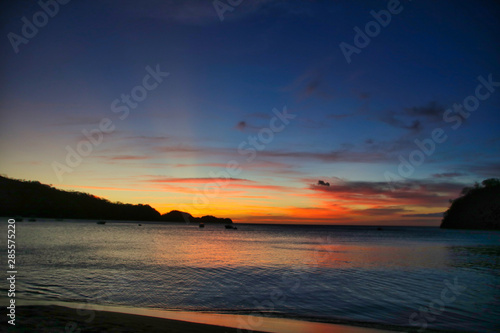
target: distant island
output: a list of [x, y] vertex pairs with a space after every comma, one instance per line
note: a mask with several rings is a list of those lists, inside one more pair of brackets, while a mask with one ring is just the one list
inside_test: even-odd
[[233, 224], [232, 220], [228, 218], [219, 218], [209, 215], [201, 217], [193, 217], [190, 213], [174, 210], [163, 215], [150, 206], [141, 204], [134, 205], [117, 202], [111, 202], [105, 199], [97, 197], [91, 194], [81, 192], [60, 190], [48, 185], [35, 181], [18, 180], [0, 176], [0, 216], [6, 216], [13, 217], [17, 216], [62, 219], [122, 220], [135, 221], [180, 222], [188, 222], [210, 224]]
[[454, 229], [471, 229], [494, 230], [500, 230], [500, 179], [494, 178], [484, 180], [481, 184], [476, 183], [474, 187], [467, 187], [462, 190], [461, 196], [456, 199], [451, 201], [451, 206], [445, 213], [441, 224], [441, 228]]

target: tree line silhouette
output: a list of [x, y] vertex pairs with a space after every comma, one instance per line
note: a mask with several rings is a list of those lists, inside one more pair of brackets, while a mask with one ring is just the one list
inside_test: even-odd
[[65, 219], [123, 220], [176, 222], [217, 223], [231, 224], [232, 220], [228, 218], [219, 218], [212, 216], [194, 217], [188, 213], [175, 210], [163, 215], [149, 205], [137, 204], [137, 205], [115, 202], [86, 193], [74, 191], [63, 191], [37, 181], [18, 180], [0, 176], [0, 216], [15, 217], [13, 216]]
[[441, 224], [441, 228], [459, 229], [481, 229], [500, 230], [500, 179], [495, 178], [483, 180], [481, 184], [477, 183], [472, 187], [464, 187], [458, 199], [450, 200], [451, 206], [445, 213]]

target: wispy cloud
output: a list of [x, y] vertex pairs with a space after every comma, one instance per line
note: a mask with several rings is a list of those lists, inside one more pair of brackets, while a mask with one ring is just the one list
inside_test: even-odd
[[256, 182], [253, 184], [237, 183], [231, 183], [227, 185], [228, 188], [249, 189], [254, 189], [270, 191], [277, 191], [281, 192], [288, 191], [293, 191], [294, 189], [290, 187], [285, 186], [273, 185], [257, 183]]
[[[125, 0], [120, 2], [121, 9], [130, 15], [136, 17], [144, 17], [160, 19], [182, 24], [195, 25], [220, 24], [217, 12], [214, 8], [213, 1], [199, 0], [185, 0], [181, 1], [171, 0], [143, 0], [139, 7], [135, 1], [129, 0]], [[281, 15], [303, 15], [307, 10], [307, 3], [301, 4], [300, 2], [293, 4], [285, 1], [265, 0], [254, 0], [252, 1], [244, 1], [236, 6], [230, 6], [234, 9], [225, 16], [225, 20], [232, 21], [238, 20], [254, 14], [267, 15], [279, 10]]]
[[371, 216], [377, 215], [375, 216], [383, 216], [392, 215], [405, 212], [408, 210], [406, 208], [396, 207], [376, 207], [378, 208], [374, 208], [364, 209], [356, 211], [359, 214]]
[[466, 174], [458, 172], [449, 172], [445, 173], [437, 173], [432, 175], [432, 177], [437, 178], [453, 178], [463, 176], [467, 175]]
[[443, 113], [445, 112], [446, 108], [435, 101], [432, 101], [423, 106], [418, 106], [408, 107], [398, 111], [388, 110], [380, 113], [377, 117], [378, 120], [391, 126], [394, 127], [408, 130], [414, 134], [421, 133], [427, 125], [442, 122]]
[[489, 161], [479, 162], [479, 161], [474, 164], [463, 165], [462, 168], [463, 169], [478, 176], [486, 178], [494, 177], [498, 178], [500, 175], [500, 161]]
[[390, 110], [381, 113], [378, 117], [378, 120], [389, 125], [393, 127], [409, 130], [414, 133], [418, 133], [422, 131], [423, 127], [422, 123], [419, 119], [405, 120], [400, 118], [401, 114]]
[[124, 136], [123, 139], [126, 140], [143, 141], [149, 143], [163, 143], [166, 141], [171, 139], [171, 137], [165, 136], [150, 136], [141, 135], [137, 136]]
[[402, 206], [407, 205], [424, 206], [428, 207], [445, 206], [448, 204], [448, 199], [456, 197], [465, 185], [460, 183], [450, 182], [440, 182], [429, 180], [422, 180], [402, 181], [395, 184], [391, 184], [395, 190], [391, 190], [386, 182], [355, 181], [351, 181], [335, 178], [329, 181], [330, 186], [323, 186], [310, 182], [309, 188], [318, 193], [324, 198], [336, 199], [346, 203], [357, 204], [363, 203], [372, 205], [391, 206]]
[[366, 163], [372, 163], [388, 161], [389, 159], [387, 155], [379, 152], [359, 151], [354, 151], [347, 149], [342, 149], [329, 152], [317, 152], [295, 151], [264, 151], [259, 154], [265, 157], [280, 158], [280, 159], [284, 158], [316, 160], [327, 162], [343, 162]]
[[58, 121], [54, 122], [52, 126], [62, 127], [69, 126], [80, 126], [85, 125], [98, 126], [100, 122], [102, 119], [102, 117], [96, 116], [90, 116], [72, 115], [68, 115]]
[[117, 156], [113, 156], [109, 158], [112, 160], [143, 160], [148, 159], [151, 157], [147, 156], [127, 155], [119, 155]]
[[[373, 163], [392, 161], [391, 157], [388, 153], [387, 147], [374, 145], [370, 147], [357, 147], [354, 145], [345, 145], [335, 150], [325, 151], [283, 150], [266, 150], [259, 152], [259, 161], [249, 164], [248, 167], [255, 168], [264, 166], [269, 167], [273, 165], [280, 166], [285, 166], [297, 165], [292, 162], [299, 160], [302, 161], [306, 160], [332, 163], [336, 162]], [[154, 142], [144, 147], [134, 147], [140, 153], [133, 154], [133, 149], [128, 145], [101, 150], [108, 155], [101, 157], [113, 160], [113, 156], [130, 156], [137, 155], [144, 159], [163, 158], [167, 158], [171, 156], [186, 157], [192, 156], [203, 157], [245, 160], [236, 148], [230, 148], [193, 145], [194, 144], [174, 144], [168, 145], [158, 144]]]
[[261, 129], [263, 127], [256, 126], [249, 123], [248, 121], [242, 120], [243, 121], [239, 121], [236, 125], [235, 128], [242, 132], [251, 131], [257, 131]]
[[283, 88], [283, 90], [293, 92], [299, 100], [301, 100], [313, 97], [325, 100], [332, 100], [335, 96], [335, 90], [328, 84], [327, 77], [328, 65], [324, 65], [306, 71], [299, 76], [289, 85]]
[[406, 108], [404, 110], [404, 114], [411, 117], [423, 117], [428, 119], [434, 122], [438, 122], [442, 121], [443, 115], [447, 107], [441, 105], [435, 101], [430, 101], [427, 105], [423, 106], [417, 106]]
[[146, 182], [159, 183], [179, 183], [198, 184], [202, 184], [218, 182], [223, 183], [255, 183], [255, 182], [247, 179], [235, 178], [212, 178], [208, 177], [202, 178], [204, 177], [196, 178], [187, 178], [165, 177], [151, 177]]
[[404, 217], [411, 217], [428, 218], [442, 218], [443, 216], [443, 212], [439, 212], [435, 213], [419, 214], [411, 214], [401, 215]]
[[338, 120], [347, 118], [348, 117], [354, 116], [354, 114], [330, 114], [326, 116], [328, 117], [326, 118]]

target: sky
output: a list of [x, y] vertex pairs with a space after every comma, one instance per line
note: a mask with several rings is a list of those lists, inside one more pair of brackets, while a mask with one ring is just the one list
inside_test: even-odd
[[367, 1], [226, 1], [111, 0], [93, 1], [44, 0], [36, 1], [3, 1], [0, 7], [2, 41], [0, 45], [0, 174], [13, 178], [39, 181], [61, 189], [86, 192], [113, 201], [149, 204], [163, 214], [176, 208], [197, 216], [214, 215], [245, 223], [277, 223], [438, 226], [450, 199], [456, 198], [463, 187], [500, 175], [500, 46], [500, 4], [496, 1]]

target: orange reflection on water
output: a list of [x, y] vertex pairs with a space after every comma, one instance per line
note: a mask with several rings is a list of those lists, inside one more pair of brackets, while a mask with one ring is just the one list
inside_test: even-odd
[[178, 264], [194, 267], [255, 267], [264, 268], [272, 266], [295, 265], [304, 261], [306, 254], [293, 248], [282, 248], [279, 243], [275, 244], [263, 240], [267, 236], [251, 236], [238, 230], [225, 230], [223, 225], [210, 225], [201, 230], [194, 226], [181, 236], [175, 237], [168, 235], [156, 235], [154, 245], [153, 255], [159, 264], [174, 265]]
[[307, 262], [308, 265], [313, 265], [319, 267], [342, 268], [378, 268], [382, 267], [387, 268], [408, 267], [413, 268], [417, 267], [422, 268], [443, 267], [449, 259], [449, 252], [446, 247], [433, 245], [425, 246], [401, 246], [379, 245], [364, 246], [345, 244], [319, 244], [309, 252], [310, 256]]
[[[287, 268], [310, 267], [337, 268], [394, 268], [417, 267], [421, 268], [444, 267], [450, 259], [448, 250], [445, 246], [414, 244], [401, 244], [390, 245], [374, 243], [361, 245], [329, 241], [327, 238], [319, 238], [310, 242], [304, 242], [304, 238], [289, 236], [285, 238], [276, 239], [264, 233], [252, 234], [248, 233], [243, 230], [224, 230], [223, 225], [212, 225], [200, 230], [197, 226], [187, 227], [176, 235], [170, 234], [157, 234], [154, 239], [152, 252], [152, 256], [158, 265], [177, 266], [186, 266], [202, 268], [227, 267], [252, 267], [262, 269], [283, 267]], [[176, 233], [177, 228], [167, 229]]]

